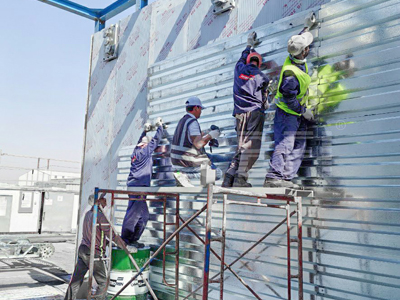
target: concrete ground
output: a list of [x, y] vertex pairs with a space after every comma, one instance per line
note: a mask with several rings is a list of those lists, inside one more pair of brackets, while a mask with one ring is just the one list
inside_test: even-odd
[[48, 300], [55, 300], [64, 299], [65, 292], [67, 288], [71, 273], [73, 273], [75, 256], [75, 238], [67, 238], [68, 241], [58, 242], [54, 242], [55, 252], [50, 258], [46, 259], [36, 258], [14, 259], [0, 259], [0, 299], [5, 300], [19, 300], [23, 299]]

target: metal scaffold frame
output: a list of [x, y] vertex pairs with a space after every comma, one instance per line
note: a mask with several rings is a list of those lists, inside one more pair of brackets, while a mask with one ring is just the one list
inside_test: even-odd
[[[203, 276], [203, 283], [182, 300], [187, 299], [201, 289], [203, 289], [202, 300], [208, 300], [209, 290], [209, 284], [220, 283], [220, 294], [219, 299], [223, 300], [224, 292], [224, 274], [226, 270], [230, 271], [257, 300], [263, 299], [232, 269], [233, 265], [239, 261], [285, 223], [287, 227], [286, 231], [287, 247], [287, 299], [292, 300], [292, 279], [298, 279], [298, 299], [303, 300], [303, 268], [302, 245], [302, 197], [313, 197], [313, 191], [299, 191], [282, 188], [235, 189], [218, 187], [210, 183], [206, 189], [195, 189], [191, 191], [186, 188], [176, 188], [172, 187], [162, 188], [139, 188], [134, 191], [124, 191], [95, 188], [95, 199], [91, 251], [89, 273], [88, 300], [91, 296], [91, 289], [93, 278], [93, 271], [96, 236], [97, 218], [98, 208], [97, 201], [99, 193], [111, 194], [111, 221], [113, 217], [115, 200], [126, 200], [130, 201], [129, 197], [116, 197], [116, 195], [137, 195], [142, 196], [138, 201], [152, 201], [163, 202], [163, 242], [140, 269], [126, 247], [123, 248], [138, 271], [111, 299], [112, 300], [119, 296], [148, 267], [161, 251], [163, 251], [163, 283], [170, 287], [175, 287], [175, 300], [179, 300], [179, 233], [186, 227], [195, 237], [205, 245]], [[226, 237], [228, 205], [241, 205], [286, 210], [285, 218], [264, 235], [237, 258], [229, 264], [225, 262]], [[207, 193], [207, 201], [205, 205], [186, 220], [179, 215], [179, 204], [180, 194], [200, 194]], [[215, 238], [211, 238], [211, 226], [213, 205], [218, 202], [216, 195], [222, 195], [222, 235]], [[168, 283], [165, 274], [166, 246], [175, 238], [175, 251], [167, 254], [175, 256], [175, 283]], [[204, 212], [206, 212], [205, 237], [203, 240], [189, 224]], [[166, 198], [175, 198], [175, 222], [167, 223]], [[291, 271], [291, 243], [297, 243], [298, 274], [293, 275]], [[220, 261], [220, 272], [211, 278], [209, 277], [211, 253]], [[292, 238], [290, 233], [291, 219], [297, 213], [297, 238]], [[221, 242], [221, 256], [211, 247], [211, 242]], [[167, 239], [166, 226], [175, 225], [175, 230]], [[272, 200], [282, 202], [284, 204], [264, 204], [262, 200]], [[108, 283], [110, 278], [111, 258], [111, 250], [108, 259]], [[153, 299], [158, 299], [146, 280], [145, 282]], [[109, 225], [112, 229], [110, 236], [112, 240], [112, 232], [118, 234], [114, 226], [106, 216]], [[228, 199], [228, 195], [245, 198], [247, 201]], [[143, 196], [154, 196], [156, 199], [148, 199]], [[295, 210], [291, 211], [291, 204], [295, 204]]]

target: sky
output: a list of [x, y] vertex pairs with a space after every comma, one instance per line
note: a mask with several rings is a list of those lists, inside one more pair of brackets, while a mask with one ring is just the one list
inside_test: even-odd
[[[36, 0], [4, 0], [6, 9], [2, 18], [2, 55], [0, 59], [0, 98], [1, 109], [0, 126], [0, 152], [8, 154], [75, 161], [79, 163], [65, 163], [64, 171], [80, 172], [80, 163], [83, 153], [84, 121], [86, 107], [91, 35], [94, 33], [94, 21], [82, 17], [49, 5]], [[28, 170], [14, 168], [34, 168], [38, 160], [4, 156], [0, 156], [0, 182], [11, 183]], [[103, 8], [111, 4], [114, 0], [77, 0], [74, 2], [93, 8]], [[136, 8], [132, 7], [106, 22], [106, 26], [113, 24], [134, 12]], [[42, 160], [43, 166], [47, 163]]]

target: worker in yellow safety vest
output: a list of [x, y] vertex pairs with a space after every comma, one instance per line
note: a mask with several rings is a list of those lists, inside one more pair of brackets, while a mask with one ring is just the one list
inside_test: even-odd
[[284, 63], [280, 75], [277, 91], [275, 98], [276, 108], [274, 123], [274, 134], [275, 148], [270, 161], [270, 169], [265, 177], [264, 187], [281, 187], [295, 188], [299, 187], [292, 182], [301, 164], [304, 154], [306, 143], [306, 139], [307, 121], [312, 121], [314, 117], [312, 110], [307, 108], [308, 90], [311, 80], [306, 59], [309, 53], [310, 46], [313, 41], [313, 35], [305, 28], [299, 35], [295, 35], [290, 38], [288, 42], [288, 50], [289, 54]]

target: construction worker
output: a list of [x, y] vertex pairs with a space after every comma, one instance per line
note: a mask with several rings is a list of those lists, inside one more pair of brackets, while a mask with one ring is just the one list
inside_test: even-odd
[[[131, 156], [131, 163], [130, 172], [127, 181], [127, 187], [149, 187], [151, 182], [153, 162], [152, 155], [154, 151], [158, 146], [163, 136], [163, 122], [161, 118], [158, 118], [155, 125], [157, 129], [156, 133], [152, 139], [145, 134], [151, 129], [151, 124], [145, 124], [145, 129], [140, 137], [137, 145], [134, 149]], [[122, 239], [129, 245], [138, 248], [144, 247], [144, 244], [138, 242], [147, 224], [149, 217], [149, 213], [147, 204], [145, 200], [145, 196], [128, 195], [130, 199], [141, 199], [140, 201], [130, 200], [127, 209], [123, 222], [121, 234]]]
[[[89, 268], [93, 220], [93, 215], [94, 195], [90, 195], [88, 200], [88, 204], [93, 207], [86, 213], [83, 223], [82, 232], [82, 240], [78, 250], [78, 260], [72, 276], [64, 299], [67, 300], [75, 300], [80, 287], [81, 287], [85, 275]], [[96, 229], [96, 235], [95, 258], [100, 258], [104, 255], [108, 241], [107, 239], [110, 235], [111, 226], [104, 226], [108, 224], [106, 217], [99, 209], [97, 216], [97, 223], [100, 224]], [[93, 275], [98, 285], [96, 293], [95, 300], [102, 300], [106, 298], [107, 278], [104, 262], [100, 260], [95, 260], [94, 263]], [[117, 235], [113, 233], [113, 240], [120, 248], [125, 242]], [[96, 203], [103, 208], [106, 207], [107, 203], [103, 193]]]
[[206, 134], [202, 132], [198, 121], [204, 108], [205, 108], [198, 97], [190, 97], [186, 102], [186, 113], [179, 121], [173, 136], [171, 148], [171, 161], [175, 170], [174, 175], [178, 185], [185, 186], [193, 186], [190, 181], [190, 179], [200, 179], [200, 169], [203, 164], [211, 166], [211, 168], [216, 170], [216, 180], [219, 180], [222, 176], [222, 171], [213, 164], [210, 160], [204, 149], [204, 146], [211, 141], [217, 139], [220, 135], [220, 131], [218, 127], [212, 127], [216, 129], [211, 130]]
[[309, 32], [307, 26], [300, 34], [292, 36], [288, 42], [288, 48], [289, 55], [286, 59], [282, 68], [278, 85], [278, 89], [275, 97], [276, 109], [274, 123], [274, 134], [275, 148], [270, 161], [270, 169], [265, 178], [264, 187], [282, 187], [295, 188], [299, 187], [291, 181], [295, 176], [301, 164], [305, 151], [306, 139], [307, 121], [312, 121], [314, 117], [312, 110], [306, 107], [308, 95], [308, 88], [312, 78], [308, 74], [308, 67], [306, 62], [306, 58], [309, 53], [310, 46], [313, 41], [313, 35]]
[[248, 41], [247, 45], [235, 67], [233, 92], [234, 104], [233, 116], [236, 118], [237, 148], [236, 152], [225, 175], [222, 187], [251, 187], [251, 184], [247, 182], [248, 177], [248, 173], [258, 158], [260, 152], [262, 135], [265, 117], [265, 111], [269, 106], [267, 99], [267, 90], [269, 79], [260, 69], [262, 62], [262, 56], [252, 49], [258, 43], [256, 33], [252, 32], [248, 37]]

